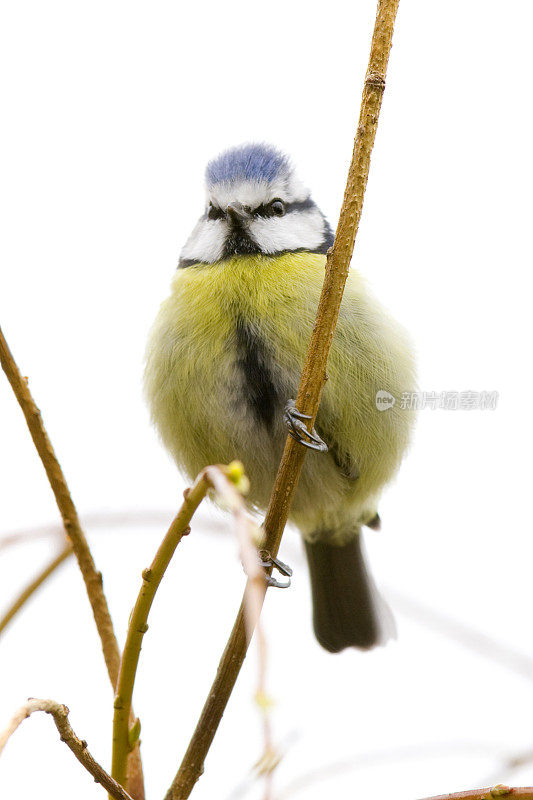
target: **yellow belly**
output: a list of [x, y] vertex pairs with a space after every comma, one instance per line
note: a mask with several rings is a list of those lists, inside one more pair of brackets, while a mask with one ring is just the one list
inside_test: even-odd
[[[145, 385], [153, 417], [164, 443], [190, 478], [208, 463], [225, 463], [235, 458], [242, 459], [251, 482], [250, 503], [261, 509], [267, 503], [286, 435], [282, 420], [282, 406], [289, 397], [295, 397], [324, 276], [325, 256], [306, 253], [293, 253], [279, 257], [241, 256], [213, 265], [199, 265], [178, 271], [169, 297], [161, 307], [148, 344]], [[327, 455], [311, 452], [307, 455], [291, 518], [309, 535], [319, 527], [340, 531], [373, 516], [381, 487], [393, 476], [407, 445], [412, 421], [410, 413], [396, 405], [385, 413], [375, 408], [376, 391], [385, 389], [397, 398], [414, 387], [412, 358], [403, 332], [370, 297], [358, 275], [350, 273], [328, 366], [328, 378], [316, 426], [333, 451]], [[276, 408], [268, 425], [258, 417], [254, 406], [253, 375], [247, 375], [236, 331], [244, 323], [261, 345], [259, 360], [249, 360], [249, 372], [265, 367], [275, 387]], [[339, 460], [354, 466], [359, 476], [356, 480], [337, 465]]]

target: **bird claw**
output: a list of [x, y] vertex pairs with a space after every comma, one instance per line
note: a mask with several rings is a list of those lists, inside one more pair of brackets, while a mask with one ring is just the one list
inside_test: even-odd
[[298, 442], [309, 449], [325, 453], [328, 451], [328, 447], [324, 441], [319, 437], [315, 429], [309, 432], [303, 420], [308, 420], [312, 417], [297, 410], [294, 399], [289, 399], [285, 407], [283, 417], [284, 423], [288, 428], [289, 435]]
[[276, 588], [288, 588], [291, 584], [291, 578], [293, 571], [291, 567], [280, 560], [274, 557], [266, 550], [259, 551], [260, 563], [265, 568], [276, 568], [280, 573], [288, 578], [288, 580], [284, 582], [278, 580], [267, 572], [266, 577], [267, 585]]

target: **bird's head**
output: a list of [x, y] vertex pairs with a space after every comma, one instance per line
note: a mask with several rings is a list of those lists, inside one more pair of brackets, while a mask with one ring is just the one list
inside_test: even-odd
[[274, 256], [283, 253], [303, 250], [315, 253], [325, 253], [333, 242], [333, 234], [327, 221], [310, 196], [309, 192], [296, 177], [287, 157], [271, 146], [260, 144], [248, 144], [226, 150], [208, 164], [206, 171], [207, 202], [205, 212], [198, 222], [180, 254], [180, 268], [197, 263], [215, 263], [235, 256], [259, 254]]

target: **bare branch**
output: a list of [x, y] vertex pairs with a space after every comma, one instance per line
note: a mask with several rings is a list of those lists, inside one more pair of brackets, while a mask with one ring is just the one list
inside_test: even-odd
[[533, 787], [510, 788], [510, 787], [499, 784], [491, 788], [476, 789], [426, 798], [423, 800], [494, 800], [498, 798], [521, 798], [521, 800], [533, 800]]
[[41, 571], [26, 587], [18, 596], [0, 619], [0, 636], [14, 617], [37, 590], [58, 567], [70, 556], [73, 551], [71, 543], [67, 543], [63, 548]]
[[[361, 214], [383, 93], [393, 31], [399, 0], [379, 0], [354, 149], [334, 244], [327, 257], [326, 274], [296, 401], [297, 408], [311, 417], [309, 425], [313, 426], [326, 376], [326, 365], [335, 329]], [[203, 765], [245, 657], [248, 643], [245, 631], [244, 601], [239, 610], [235, 623], [218, 668], [217, 674], [178, 772], [166, 796], [166, 800], [186, 800], [203, 771]], [[306, 449], [288, 436], [278, 471], [264, 525], [265, 537], [264, 547], [273, 555], [277, 554], [295, 490], [301, 473]]]
[[18, 710], [12, 719], [7, 728], [0, 736], [0, 754], [11, 736], [23, 721], [36, 711], [42, 711], [52, 716], [61, 738], [83, 766], [92, 776], [96, 782], [103, 786], [114, 800], [132, 800], [131, 796], [119, 785], [106, 772], [95, 760], [88, 750], [86, 742], [78, 738], [67, 720], [69, 711], [67, 707], [52, 700], [43, 700], [30, 698], [27, 703]]
[[[67, 536], [71, 543], [83, 577], [100, 639], [107, 669], [113, 689], [116, 687], [120, 664], [120, 652], [103, 588], [102, 575], [96, 568], [89, 546], [79, 521], [78, 515], [62, 470], [46, 431], [40, 412], [30, 392], [27, 380], [21, 374], [0, 327], [0, 362], [24, 415], [32, 438], [45, 470], [59, 509]], [[131, 763], [131, 785], [135, 787], [136, 800], [143, 800], [144, 794], [140, 757], [138, 746], [132, 754]]]
[[[121, 784], [125, 781], [126, 760], [134, 738], [138, 736], [139, 726], [129, 727], [133, 691], [143, 637], [148, 628], [147, 620], [153, 600], [166, 570], [181, 539], [189, 533], [191, 519], [209, 489], [213, 489], [233, 514], [244, 568], [248, 576], [250, 589], [246, 599], [247, 625], [251, 636], [257, 623], [261, 608], [265, 578], [252, 537], [252, 522], [245, 511], [241, 491], [246, 488], [246, 480], [241, 463], [236, 462], [225, 467], [219, 466], [206, 467], [199, 475], [191, 488], [185, 491], [183, 504], [163, 540], [149, 568], [142, 572], [143, 583], [129, 621], [127, 636], [122, 659], [114, 707], [112, 776]], [[258, 696], [266, 697], [264, 682], [266, 650], [263, 634], [259, 638], [259, 666]], [[265, 719], [265, 753], [272, 750], [269, 724]], [[263, 699], [263, 715], [265, 704]]]
[[148, 628], [147, 621], [150, 609], [157, 590], [170, 561], [182, 537], [190, 532], [189, 523], [196, 509], [206, 494], [209, 487], [205, 469], [197, 478], [192, 488], [185, 490], [183, 504], [172, 523], [160, 546], [150, 567], [142, 572], [142, 586], [130, 617], [125, 645], [121, 662], [114, 705], [113, 736], [112, 775], [121, 784], [125, 783], [127, 757], [131, 747], [131, 737], [135, 730], [129, 728], [133, 690], [143, 637]]
[[29, 430], [44, 467], [62, 517], [66, 533], [73, 546], [86, 586], [101, 641], [105, 659], [112, 685], [116, 685], [120, 661], [120, 654], [102, 585], [102, 576], [96, 569], [86, 538], [81, 528], [78, 516], [63, 473], [45, 429], [40, 413], [29, 390], [27, 382], [21, 375], [0, 328], [0, 361], [26, 419]]

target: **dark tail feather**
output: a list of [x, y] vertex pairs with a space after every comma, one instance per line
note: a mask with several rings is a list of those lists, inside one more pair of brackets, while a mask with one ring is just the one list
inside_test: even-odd
[[394, 622], [390, 610], [379, 594], [367, 569], [362, 548], [361, 533], [344, 546], [336, 546], [321, 542], [305, 542], [310, 574], [313, 606], [313, 621], [316, 638], [325, 649], [335, 653], [352, 646], [366, 650], [383, 643], [394, 633]]

